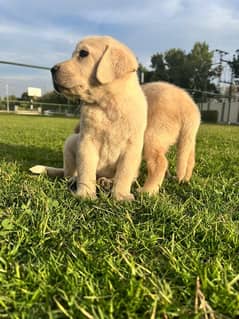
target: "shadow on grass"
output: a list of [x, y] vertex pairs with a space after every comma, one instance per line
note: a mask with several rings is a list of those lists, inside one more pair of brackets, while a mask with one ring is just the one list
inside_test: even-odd
[[27, 169], [32, 166], [39, 164], [43, 165], [61, 167], [62, 165], [62, 158], [63, 158], [61, 150], [57, 151], [44, 147], [29, 146], [18, 144], [12, 144], [0, 143], [0, 161], [3, 160], [7, 162], [17, 162], [21, 165], [23, 169]]

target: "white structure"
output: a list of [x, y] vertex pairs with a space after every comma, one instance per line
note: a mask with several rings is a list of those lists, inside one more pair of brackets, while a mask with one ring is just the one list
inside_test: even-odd
[[28, 87], [27, 91], [28, 95], [28, 96], [35, 97], [41, 97], [42, 95], [42, 93], [41, 88]]
[[27, 91], [28, 95], [28, 96], [32, 97], [31, 102], [32, 103], [30, 107], [30, 108], [32, 111], [34, 107], [33, 104], [33, 98], [36, 97], [41, 97], [42, 95], [42, 93], [41, 88], [28, 87]]

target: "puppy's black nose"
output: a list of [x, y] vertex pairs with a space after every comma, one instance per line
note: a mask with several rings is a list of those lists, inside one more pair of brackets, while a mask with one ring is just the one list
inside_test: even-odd
[[57, 64], [51, 68], [51, 71], [53, 83], [55, 89], [59, 94], [60, 92], [60, 91], [59, 87], [57, 83], [56, 76], [57, 78], [57, 74], [56, 74], [60, 67], [60, 66], [61, 65]]
[[59, 69], [60, 67], [60, 65], [57, 64], [51, 68], [51, 72], [53, 76]]

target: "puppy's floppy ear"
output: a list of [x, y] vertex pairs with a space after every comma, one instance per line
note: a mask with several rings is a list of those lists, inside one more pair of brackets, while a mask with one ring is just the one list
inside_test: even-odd
[[138, 67], [138, 63], [135, 57], [128, 48], [120, 47], [111, 47], [107, 45], [104, 53], [99, 62], [96, 73], [96, 77], [98, 81], [102, 84], [110, 83], [115, 79], [119, 78], [130, 72], [136, 71]]

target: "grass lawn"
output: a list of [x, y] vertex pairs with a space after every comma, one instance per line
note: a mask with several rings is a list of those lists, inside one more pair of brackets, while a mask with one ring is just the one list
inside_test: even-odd
[[[62, 146], [66, 137], [72, 132], [76, 119], [34, 117], [6, 115], [0, 115], [0, 318], [129, 318], [133, 319], [142, 318], [239, 318], [239, 127], [228, 126], [202, 125], [198, 136], [197, 153], [197, 165], [190, 185], [179, 185], [172, 179], [166, 180], [158, 195], [152, 198], [136, 195], [136, 201], [128, 203], [118, 203], [102, 193], [97, 201], [80, 201], [72, 197], [68, 191], [64, 180], [56, 180], [41, 176], [32, 176], [27, 170], [37, 163], [62, 167]], [[175, 151], [169, 153], [171, 172], [175, 174]], [[146, 176], [142, 167], [141, 180]]]

